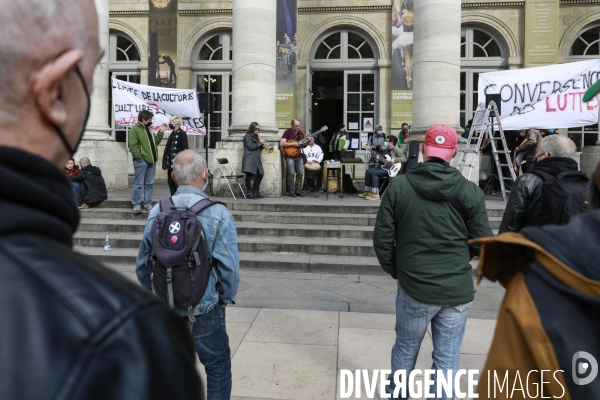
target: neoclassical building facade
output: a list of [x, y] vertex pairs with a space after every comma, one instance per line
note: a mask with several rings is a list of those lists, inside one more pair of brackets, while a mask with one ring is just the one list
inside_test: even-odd
[[[296, 92], [295, 116], [300, 120], [305, 131], [336, 121], [347, 124], [371, 118], [383, 126], [384, 132], [397, 133], [397, 128], [392, 125], [391, 102], [393, 53], [391, 24], [392, 0], [297, 0], [297, 35], [295, 39], [295, 74], [284, 74], [285, 64], [282, 57], [276, 56], [274, 44], [272, 55], [249, 62], [250, 67], [263, 63], [267, 69], [255, 76], [269, 75], [269, 83], [261, 85], [262, 97], [274, 96], [276, 82], [290, 81]], [[191, 142], [197, 148], [210, 147], [210, 153], [229, 137], [239, 134], [232, 126], [248, 126], [253, 104], [235, 94], [244, 92], [244, 83], [236, 79], [237, 70], [244, 70], [234, 55], [261, 40], [260, 29], [271, 29], [275, 1], [255, 0], [254, 8], [267, 8], [268, 14], [257, 14], [256, 10], [234, 17], [236, 7], [242, 7], [243, 0], [202, 1], [197, 0], [169, 0], [177, 3], [176, 28], [177, 58], [177, 88], [192, 88], [215, 95], [214, 109], [207, 124], [211, 133], [210, 144], [199, 136]], [[463, 126], [472, 116], [477, 105], [477, 81], [480, 73], [504, 69], [523, 68], [525, 47], [525, 1], [479, 1], [463, 0], [460, 4], [460, 21], [443, 22], [439, 25], [460, 24], [460, 42], [454, 50], [459, 60], [459, 76], [452, 74], [452, 83], [439, 90], [454, 92], [452, 125]], [[108, 75], [147, 85], [150, 47], [149, 27], [150, 1], [170, 2], [168, 0], [109, 0], [107, 54]], [[559, 0], [559, 63], [600, 57], [600, 0]], [[413, 115], [429, 113], [444, 112], [444, 100], [440, 100], [442, 110], [438, 110], [434, 100], [418, 99], [419, 86], [424, 87], [415, 64]], [[568, 134], [576, 143], [580, 152], [583, 145], [594, 145], [598, 137], [598, 128], [594, 126], [569, 129]], [[265, 111], [272, 103], [261, 104], [256, 111], [268, 128], [264, 135], [278, 137], [283, 130], [275, 129], [274, 110]], [[107, 95], [107, 125], [114, 130], [110, 99]], [[112, 140], [121, 143], [126, 139], [123, 131], [112, 131]], [[416, 0], [436, 6], [450, 1]], [[263, 38], [271, 43], [278, 39], [268, 32]], [[256, 34], [252, 44], [243, 41], [248, 34]], [[244, 43], [241, 50], [235, 45]]]

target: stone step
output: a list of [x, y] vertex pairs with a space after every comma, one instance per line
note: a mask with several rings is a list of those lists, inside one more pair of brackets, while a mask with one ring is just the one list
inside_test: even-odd
[[[374, 226], [376, 218], [376, 214], [353, 214], [331, 213], [310, 213], [306, 214], [300, 213], [256, 211], [240, 211], [232, 210], [231, 212], [236, 222], [270, 223], [285, 224], [305, 224], [317, 226], [324, 225], [349, 225]], [[82, 211], [82, 224], [89, 218], [93, 219], [116, 220], [145, 221], [149, 215], [146, 211], [139, 214], [134, 214], [130, 209], [116, 208], [94, 208]]]
[[[240, 251], [240, 269], [249, 270], [292, 272], [301, 272], [345, 274], [385, 275], [378, 262], [376, 257], [337, 256], [325, 255], [313, 255], [297, 253], [283, 253], [279, 252], [259, 253]], [[101, 247], [85, 247], [75, 246], [76, 250], [91, 257], [97, 261], [125, 272], [134, 273], [137, 254], [137, 249], [125, 248], [114, 248], [109, 252], [104, 252]]]
[[[239, 211], [233, 210], [231, 212], [236, 222], [244, 222], [264, 224], [298, 224], [309, 225], [317, 227], [324, 225], [372, 226], [374, 226], [376, 221], [376, 214], [351, 214], [333, 213], [301, 214], [302, 213], [293, 214], [282, 212], [250, 211]], [[128, 221], [146, 221], [148, 214], [147, 212], [136, 214], [127, 209], [117, 208], [95, 208], [82, 211], [82, 224], [85, 224], [88, 219], [94, 219]], [[489, 217], [490, 222], [492, 229], [497, 229], [501, 221], [502, 217]]]
[[[328, 225], [318, 226], [303, 224], [281, 224], [267, 223], [257, 224], [253, 222], [236, 222], [237, 232], [239, 236], [276, 236], [311, 237], [341, 239], [349, 238], [364, 239], [372, 239], [373, 235], [373, 226], [339, 225]], [[116, 233], [143, 233], [146, 224], [146, 220], [119, 220], [89, 219], [87, 218], [82, 220], [78, 229], [81, 232], [103, 232], [110, 235]]]
[[[351, 204], [341, 203], [337, 201], [328, 201], [318, 198], [306, 197], [299, 200], [288, 200], [287, 198], [254, 200], [242, 199], [235, 201], [229, 198], [219, 198], [215, 200], [223, 202], [230, 211], [249, 211], [272, 212], [311, 214], [321, 213], [352, 214], [371, 214], [376, 215], [379, 208], [379, 202], [375, 203], [365, 201], [365, 204]], [[132, 210], [131, 200], [115, 199], [109, 199], [100, 204], [99, 208], [116, 208]], [[488, 205], [486, 208], [489, 217], [502, 217], [504, 210], [504, 205]]]
[[[376, 257], [369, 257], [313, 255], [294, 253], [260, 253], [240, 252], [240, 269], [247, 270], [291, 272], [302, 272], [356, 275], [374, 275], [385, 276], [386, 274], [381, 268]], [[137, 255], [137, 249], [113, 249], [109, 252], [104, 252], [102, 248], [76, 247], [77, 251], [90, 256], [97, 261], [110, 266], [129, 276], [135, 276], [135, 263]], [[474, 276], [479, 262], [477, 258], [471, 262]]]
[[[285, 237], [271, 236], [238, 236], [238, 250], [245, 252], [268, 252], [301, 253], [319, 255], [350, 256], [362, 256], [375, 257], [372, 241], [368, 239], [335, 239], [329, 238], [325, 241], [320, 238]], [[109, 236], [111, 247], [117, 249], [133, 248], [137, 250], [141, 241], [142, 233], [117, 233]], [[80, 232], [75, 233], [74, 240], [74, 245], [83, 247], [102, 248], [105, 242], [106, 232]]]

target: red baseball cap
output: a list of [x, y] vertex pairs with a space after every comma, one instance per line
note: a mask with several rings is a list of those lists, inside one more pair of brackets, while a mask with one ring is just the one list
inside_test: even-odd
[[424, 157], [434, 157], [446, 160], [451, 158], [455, 148], [457, 147], [458, 136], [455, 130], [449, 126], [442, 124], [438, 124], [429, 128], [425, 135], [424, 146]]

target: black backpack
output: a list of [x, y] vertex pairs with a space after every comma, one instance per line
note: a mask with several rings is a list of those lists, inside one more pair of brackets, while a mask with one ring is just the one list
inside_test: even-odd
[[209, 255], [202, 226], [197, 217], [200, 212], [213, 205], [222, 203], [214, 202], [207, 198], [202, 199], [189, 208], [175, 206], [171, 197], [161, 199], [159, 207], [161, 211], [156, 217], [152, 228], [151, 237], [153, 251], [148, 255], [147, 264], [150, 269], [152, 283], [156, 295], [166, 301], [170, 307], [187, 308], [190, 328], [195, 320], [193, 310], [203, 297], [209, 280], [212, 268], [208, 261]]
[[589, 210], [589, 206], [587, 200], [587, 192], [588, 178], [583, 172], [577, 171], [569, 171], [563, 172], [555, 177], [543, 171], [535, 169], [531, 172], [541, 177], [543, 181], [541, 201], [542, 201], [542, 211], [540, 215], [534, 216], [533, 223], [534, 226], [539, 226], [552, 224], [557, 225], [563, 225], [568, 223], [574, 215], [580, 214]]
[[409, 169], [413, 167], [411, 166], [417, 165], [420, 148], [420, 142], [419, 142], [415, 140], [409, 143], [408, 158], [407, 162], [406, 163], [405, 173], [408, 173]]

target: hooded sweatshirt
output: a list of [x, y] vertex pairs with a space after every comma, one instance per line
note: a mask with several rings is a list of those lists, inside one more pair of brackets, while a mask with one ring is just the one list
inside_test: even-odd
[[[445, 163], [430, 161], [413, 166], [406, 175], [399, 175], [391, 181], [381, 203], [374, 232], [374, 248], [382, 268], [400, 283], [403, 289], [413, 298], [422, 303], [449, 306], [464, 304], [473, 300], [472, 268], [469, 263], [470, 253], [466, 241], [471, 238], [493, 236], [486, 210], [483, 192], [473, 183], [466, 180], [459, 171]], [[459, 212], [447, 201], [456, 197], [465, 209], [468, 216], [466, 225]], [[478, 254], [478, 248], [471, 248], [472, 252]]]
[[69, 177], [71, 181], [80, 183], [81, 201], [84, 203], [97, 203], [107, 199], [107, 191], [103, 177], [102, 177], [100, 168], [90, 165], [88, 165], [79, 170], [77, 174]]
[[46, 160], [20, 150], [6, 147], [0, 147], [0, 188], [0, 208], [2, 212], [2, 223], [0, 223], [0, 236], [21, 233], [29, 233], [45, 236], [54, 240], [59, 241], [70, 247], [72, 243], [72, 237], [79, 222], [79, 213], [75, 205], [70, 185], [62, 170]]

